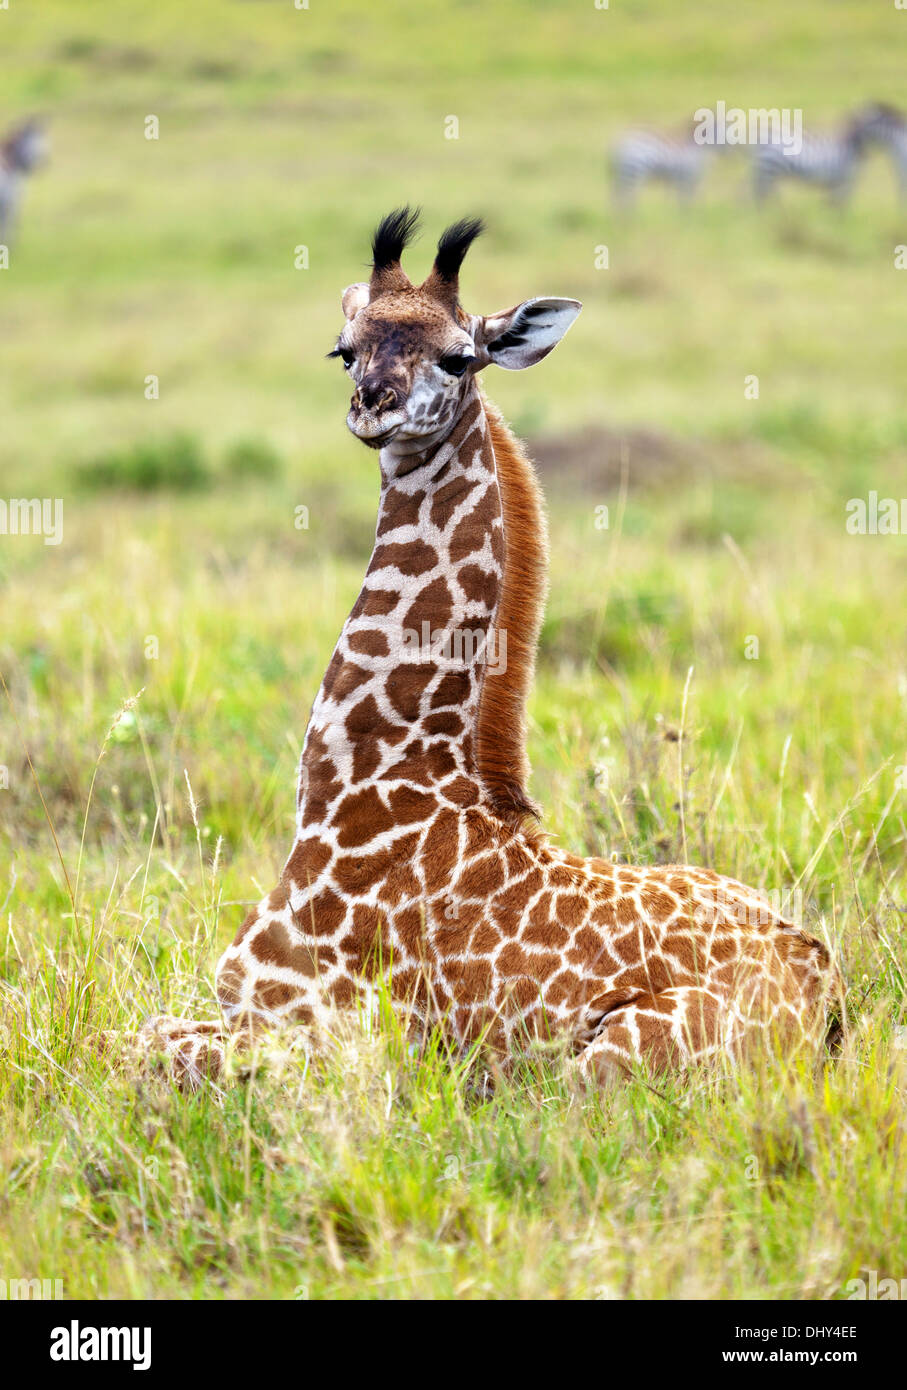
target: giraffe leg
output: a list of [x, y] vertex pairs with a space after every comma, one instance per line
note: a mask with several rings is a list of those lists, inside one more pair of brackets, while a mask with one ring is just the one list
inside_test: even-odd
[[687, 986], [641, 995], [607, 1014], [597, 1035], [574, 1060], [580, 1077], [608, 1087], [627, 1078], [640, 1063], [654, 1073], [676, 1070], [720, 1054], [733, 1055], [746, 1029], [746, 1020], [733, 1012], [721, 996], [706, 988]]
[[[142, 1025], [135, 1040], [140, 1066], [146, 1070], [157, 1069], [170, 1076], [183, 1091], [198, 1091], [206, 1082], [217, 1082], [225, 1076], [228, 1045], [235, 1050], [245, 1051], [252, 1042], [252, 1020], [237, 1007], [248, 982], [246, 965], [231, 960], [229, 949], [218, 963], [215, 975], [217, 998], [223, 1017], [216, 1021], [198, 1021], [194, 1019], [164, 1015], [152, 1017]], [[240, 931], [240, 939], [249, 927], [258, 922], [262, 909], [267, 910], [270, 899], [249, 914]]]
[[[274, 979], [273, 941], [270, 969], [255, 969], [255, 958], [237, 949], [253, 927], [266, 934], [277, 927], [283, 939], [288, 935], [285, 916], [289, 911], [284, 890], [280, 887], [248, 915], [237, 937], [218, 962], [215, 976], [217, 998], [222, 1014], [221, 1020], [201, 1022], [193, 1019], [163, 1015], [148, 1019], [134, 1038], [140, 1066], [164, 1071], [185, 1091], [197, 1091], [207, 1082], [217, 1082], [225, 1076], [228, 1047], [232, 1052], [246, 1052], [270, 1030], [280, 1030], [291, 1022], [298, 1037], [300, 1023], [311, 1020], [315, 1012], [315, 981], [303, 976], [295, 993], [284, 981]], [[108, 1040], [108, 1052], [120, 1045]], [[283, 1004], [283, 1013], [273, 1006]]]
[[196, 1091], [207, 1081], [217, 1081], [224, 1075], [227, 1038], [225, 1027], [219, 1022], [200, 1022], [190, 1019], [167, 1016], [158, 1016], [147, 1020], [139, 1031], [136, 1040], [140, 1058], [145, 1068], [163, 1063], [163, 1070], [176, 1080], [183, 1091]]

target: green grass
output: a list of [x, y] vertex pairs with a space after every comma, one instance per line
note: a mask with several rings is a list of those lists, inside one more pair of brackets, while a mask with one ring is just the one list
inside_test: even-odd
[[[32, 182], [10, 270], [1, 272], [0, 495], [63, 498], [64, 544], [0, 536], [0, 664], [17, 716], [0, 700], [0, 1276], [62, 1278], [67, 1296], [384, 1297], [837, 1297], [863, 1267], [899, 1279], [907, 1266], [904, 910], [907, 905], [907, 670], [902, 609], [906, 538], [845, 533], [847, 498], [905, 493], [904, 275], [893, 268], [907, 231], [884, 160], [873, 158], [850, 208], [838, 213], [802, 189], [757, 212], [740, 196], [745, 164], [729, 154], [690, 211], [653, 190], [633, 217], [616, 218], [605, 194], [604, 149], [620, 127], [644, 118], [670, 126], [707, 103], [803, 106], [806, 122], [831, 122], [867, 96], [898, 100], [905, 15], [888, 5], [760, 2], [728, 18], [726, 5], [465, 3], [437, 12], [407, 0], [371, 5], [80, 4], [0, 11], [4, 113], [40, 107], [50, 116], [54, 159]], [[851, 1027], [841, 1060], [816, 1074], [765, 1071], [590, 1097], [572, 1091], [557, 1055], [535, 1058], [486, 1097], [470, 1072], [433, 1049], [411, 1057], [390, 1028], [351, 1031], [318, 1068], [275, 1053], [249, 1079], [195, 1099], [116, 1067], [89, 1046], [99, 1030], [131, 1031], [152, 1011], [212, 1015], [212, 965], [244, 913], [275, 882], [292, 837], [295, 765], [312, 698], [368, 558], [377, 492], [375, 461], [344, 430], [346, 380], [323, 356], [337, 332], [340, 290], [361, 273], [375, 218], [403, 199], [423, 202], [428, 224], [416, 271], [444, 220], [479, 210], [491, 225], [463, 272], [466, 306], [487, 312], [534, 293], [577, 295], [587, 307], [565, 344], [532, 374], [487, 373], [487, 390], [534, 445], [552, 512], [551, 594], [531, 712], [533, 787], [559, 845], [648, 863], [688, 857], [793, 899], [809, 928], [837, 943], [851, 988]], [[31, 757], [77, 903], [76, 914], [27, 757]], [[143, 140], [147, 114], [160, 115], [161, 140]], [[459, 115], [460, 140], [443, 140], [444, 117]], [[292, 268], [298, 244], [309, 246], [309, 270]], [[145, 400], [146, 376], [159, 376], [160, 400]]]

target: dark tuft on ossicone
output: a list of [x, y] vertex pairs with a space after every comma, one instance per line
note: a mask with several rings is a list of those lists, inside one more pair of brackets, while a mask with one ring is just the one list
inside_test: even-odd
[[461, 219], [449, 227], [443, 234], [438, 244], [435, 268], [441, 279], [445, 281], [454, 281], [457, 277], [464, 258], [472, 243], [484, 230], [484, 223], [480, 218]]
[[399, 263], [404, 249], [413, 239], [417, 230], [421, 210], [404, 207], [393, 211], [381, 221], [375, 231], [372, 241], [373, 266], [378, 271]]

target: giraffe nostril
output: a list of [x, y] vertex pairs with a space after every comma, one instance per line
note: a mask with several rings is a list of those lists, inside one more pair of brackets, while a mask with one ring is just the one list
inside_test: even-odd
[[379, 412], [394, 408], [398, 403], [399, 398], [395, 389], [384, 382], [367, 379], [359, 383], [354, 400], [354, 405], [364, 410]]

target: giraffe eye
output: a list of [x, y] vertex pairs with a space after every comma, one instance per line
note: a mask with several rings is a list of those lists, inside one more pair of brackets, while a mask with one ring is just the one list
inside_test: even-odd
[[475, 356], [454, 355], [441, 358], [439, 364], [442, 371], [455, 377], [461, 377], [472, 363], [476, 361]]
[[349, 348], [339, 348], [338, 353], [345, 368], [351, 367], [355, 359], [354, 354]]

